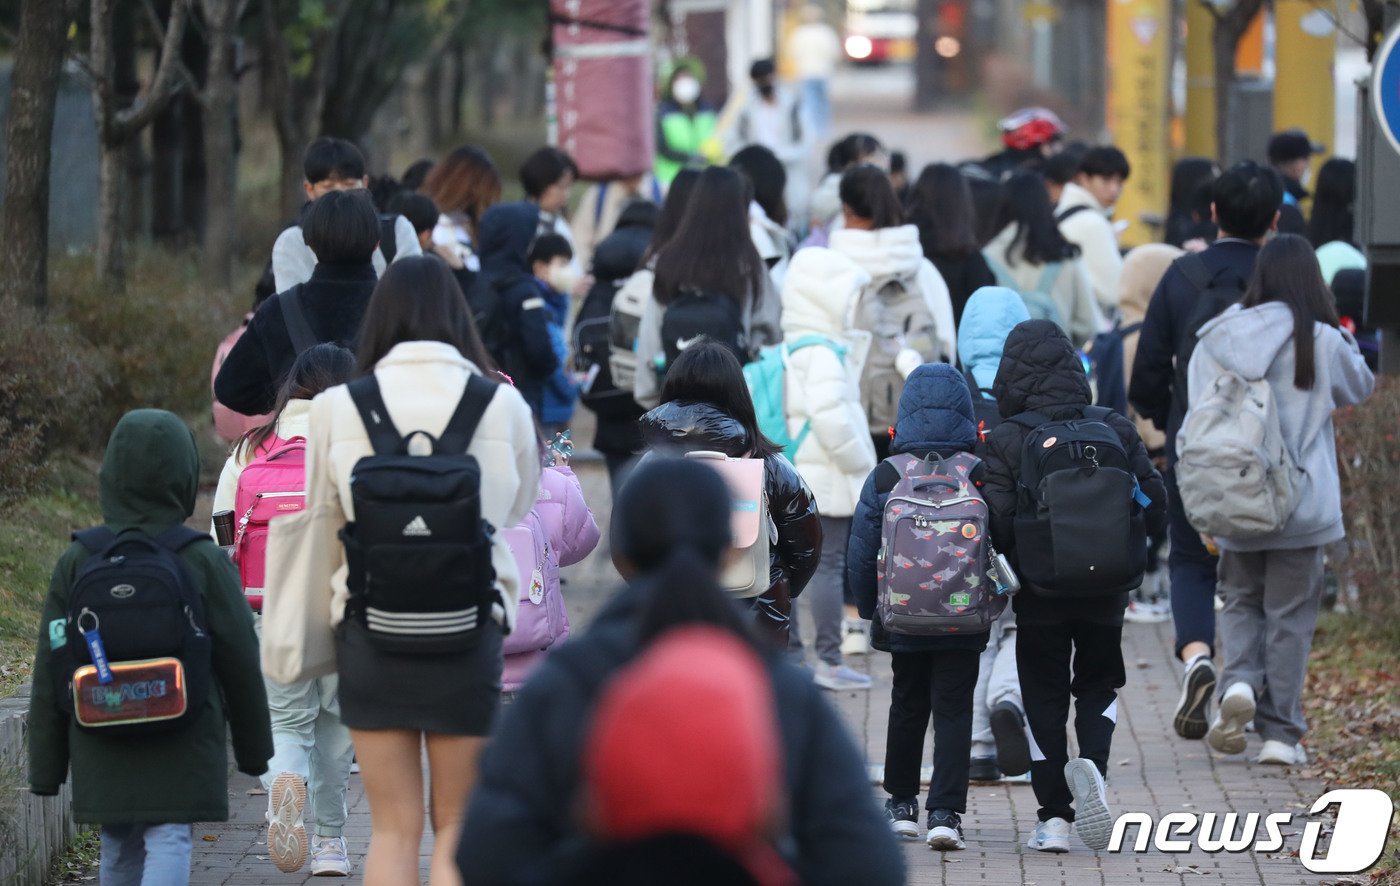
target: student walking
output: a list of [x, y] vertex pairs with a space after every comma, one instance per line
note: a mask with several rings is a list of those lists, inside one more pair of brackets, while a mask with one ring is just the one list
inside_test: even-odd
[[[877, 463], [859, 393], [859, 381], [872, 339], [869, 333], [847, 325], [869, 276], [852, 261], [834, 250], [811, 246], [796, 253], [783, 291], [783, 327], [787, 366], [783, 385], [784, 411], [788, 430], [804, 436], [792, 457], [794, 465], [820, 504], [823, 543], [819, 563], [805, 594], [815, 626], [816, 682], [825, 689], [869, 689], [871, 678], [847, 666], [843, 659], [846, 545], [862, 482]], [[794, 617], [790, 634], [792, 647], [801, 655], [802, 640]]]
[[[1019, 324], [1008, 337], [993, 389], [1004, 421], [989, 434], [980, 451], [988, 471], [982, 491], [990, 510], [992, 540], [1020, 578], [1022, 590], [1014, 599], [1018, 635], [1016, 651], [1020, 683], [1032, 740], [1032, 783], [1040, 808], [1029, 848], [1049, 852], [1068, 852], [1071, 824], [1088, 847], [1102, 850], [1108, 843], [1113, 821], [1103, 785], [1117, 713], [1117, 691], [1126, 681], [1120, 641], [1128, 591], [1142, 582], [1147, 534], [1159, 530], [1165, 514], [1165, 489], [1129, 419], [1092, 405], [1088, 379], [1070, 339], [1051, 321], [1031, 320]], [[1075, 729], [1080, 757], [1069, 761], [1065, 730], [1071, 696], [1075, 701]]]
[[[270, 608], [264, 623], [264, 668], [271, 678], [288, 683], [338, 671], [342, 721], [350, 728], [370, 805], [372, 836], [364, 868], [366, 883], [417, 882], [425, 793], [435, 836], [430, 882], [459, 883], [451, 857], [465, 804], [475, 782], [477, 761], [492, 724], [500, 695], [503, 635], [515, 621], [522, 580], [502, 536], [487, 529], [517, 525], [535, 503], [541, 467], [530, 409], [513, 388], [488, 381], [489, 362], [446, 264], [425, 256], [395, 263], [374, 291], [358, 353], [359, 380], [327, 391], [312, 403], [308, 432], [306, 525], [288, 516], [275, 523], [271, 549], [278, 551], [278, 532], [303, 531], [292, 569], [267, 591]], [[413, 455], [415, 473], [432, 472], [433, 480], [416, 482], [402, 470], [400, 451]], [[334, 632], [334, 663], [317, 660]], [[426, 744], [430, 790], [424, 791], [421, 757]]]
[[[784, 793], [781, 813], [765, 843], [795, 871], [798, 881], [812, 886], [903, 883], [904, 867], [898, 850], [871, 800], [863, 761], [837, 717], [808, 676], [750, 635], [745, 621], [719, 586], [720, 559], [731, 543], [731, 501], [724, 484], [712, 469], [685, 459], [652, 458], [639, 465], [621, 491], [614, 511], [611, 548], [629, 585], [606, 604], [587, 630], [550, 656], [504, 714], [499, 732], [483, 759], [481, 787], [474, 793], [456, 859], [466, 880], [483, 886], [551, 882], [550, 874], [592, 845], [575, 816], [563, 812], [560, 804], [578, 795], [588, 772], [583, 755], [586, 735], [612, 678], [674, 628], [707, 624], [738, 638], [761, 656], [776, 706]], [[681, 779], [691, 768], [684, 756], [673, 760]], [[701, 794], [682, 791], [693, 811]]]
[[[1240, 754], [1246, 747], [1245, 725], [1252, 720], [1263, 743], [1257, 762], [1292, 765], [1305, 763], [1302, 693], [1322, 589], [1325, 548], [1344, 537], [1333, 420], [1333, 410], [1365, 401], [1375, 382], [1353, 337], [1340, 326], [1335, 306], [1307, 239], [1282, 234], [1263, 247], [1243, 301], [1203, 326], [1189, 369], [1190, 408], [1179, 436], [1178, 482], [1189, 514], [1197, 524], [1221, 524], [1212, 539], [1220, 551], [1219, 580], [1226, 604], [1220, 615], [1224, 666], [1220, 681], [1224, 688], [1207, 737], [1213, 750]], [[1213, 418], [1210, 408], [1230, 402], [1229, 388], [1262, 383], [1276, 417], [1284, 453], [1274, 470], [1293, 475], [1293, 508], [1275, 528], [1232, 520], [1233, 509], [1209, 521], [1221, 456], [1210, 422], [1219, 421], [1227, 440], [1249, 436], [1243, 419], [1250, 406]], [[1267, 489], [1226, 489], [1228, 495], [1267, 495]]]
[[1120, 279], [1123, 261], [1116, 232], [1109, 218], [1132, 171], [1126, 156], [1115, 146], [1096, 146], [1087, 150], [1081, 160], [1073, 180], [1066, 184], [1055, 208], [1055, 216], [1060, 232], [1067, 241], [1077, 246], [1100, 310], [1110, 317], [1118, 307]]
[[[101, 827], [100, 879], [104, 886], [187, 885], [191, 866], [191, 822], [225, 821], [229, 815], [229, 735], [238, 771], [262, 776], [273, 753], [266, 694], [258, 670], [258, 643], [251, 615], [227, 556], [205, 535], [182, 527], [194, 510], [199, 481], [199, 461], [194, 435], [174, 414], [144, 408], [125, 414], [111, 434], [100, 472], [104, 526], [78, 533], [55, 567], [39, 626], [28, 717], [29, 786], [33, 794], [54, 797], [71, 774], [73, 819]], [[178, 705], [156, 705], [157, 723], [145, 702], [131, 710], [111, 708], [82, 632], [90, 629], [105, 650], [111, 682], [137, 689], [151, 681], [180, 682], [187, 688]], [[108, 590], [123, 584], [133, 588], [126, 598], [111, 595]], [[86, 686], [104, 699], [98, 703], [85, 703]], [[123, 599], [141, 607], [138, 619]]]
[[730, 350], [717, 342], [703, 341], [686, 350], [668, 374], [659, 405], [639, 420], [648, 449], [663, 455], [699, 451], [719, 452], [730, 458], [761, 458], [764, 465], [764, 490], [767, 512], [772, 522], [767, 589], [753, 597], [750, 604], [758, 631], [777, 648], [787, 648], [792, 603], [808, 584], [816, 570], [823, 543], [822, 524], [812, 492], [778, 448], [759, 431], [751, 397], [739, 363]]
[[[852, 525], [847, 562], [847, 580], [862, 616], [872, 620], [872, 647], [890, 653], [893, 676], [884, 770], [885, 808], [893, 832], [906, 837], [917, 837], [919, 774], [930, 716], [934, 729], [933, 772], [927, 802], [927, 845], [936, 850], [962, 850], [966, 845], [960, 816], [966, 812], [973, 719], [973, 699], [978, 680], [979, 656], [988, 643], [988, 631], [919, 636], [893, 632], [876, 613], [878, 593], [892, 593], [881, 586], [881, 572], [901, 567], [889, 557], [885, 506], [905, 470], [895, 459], [885, 461], [866, 477]], [[902, 393], [891, 454], [910, 455], [926, 462], [937, 462], [972, 450], [979, 439], [968, 388], [957, 370], [945, 364], [926, 364], [913, 370]], [[968, 477], [969, 483], [981, 481], [976, 469]], [[927, 569], [930, 581], [938, 580], [931, 566]], [[925, 568], [912, 561], [908, 568]]]
[[555, 232], [537, 235], [530, 248], [527, 258], [535, 286], [544, 304], [549, 341], [556, 357], [556, 366], [539, 387], [539, 401], [531, 404], [544, 431], [549, 434], [565, 429], [572, 418], [579, 391], [578, 385], [568, 367], [569, 351], [565, 332], [570, 320], [570, 295], [580, 278], [572, 249], [565, 237]]
[[213, 384], [216, 400], [244, 416], [270, 413], [280, 385], [298, 355], [318, 343], [327, 342], [353, 348], [360, 331], [361, 322], [377, 280], [371, 258], [379, 241], [379, 226], [373, 206], [363, 192], [332, 191], [313, 202], [301, 230], [318, 259], [309, 279], [263, 302], [220, 367]]
[[995, 277], [982, 254], [976, 236], [977, 218], [967, 177], [953, 166], [941, 163], [927, 165], [913, 184], [906, 210], [908, 221], [917, 227], [924, 256], [932, 263], [948, 287], [955, 326], [960, 326], [964, 307], [975, 290], [995, 284]]
[[[1016, 618], [1010, 607], [991, 625], [987, 644], [980, 657], [977, 683], [973, 698], [973, 728], [969, 778], [974, 781], [996, 781], [1004, 775], [1021, 777], [1029, 771], [1030, 758], [1016, 657]], [[991, 286], [978, 289], [969, 300], [958, 328], [958, 348], [981, 440], [1002, 422], [993, 390], [1007, 337], [1016, 326], [1029, 318], [1023, 301], [1014, 290]]]
[[[260, 783], [268, 795], [268, 854], [282, 872], [301, 871], [310, 852], [312, 876], [349, 876], [351, 869], [343, 831], [347, 816], [346, 794], [353, 753], [350, 733], [340, 719], [337, 676], [333, 674], [286, 685], [264, 678], [271, 716], [274, 754]], [[304, 455], [312, 398], [331, 387], [348, 382], [354, 373], [354, 354], [339, 346], [325, 342], [300, 354], [282, 387], [271, 419], [238, 441], [222, 469], [213, 500], [213, 514], [232, 511], [235, 522], [233, 554], [260, 635], [269, 516], [258, 507], [264, 502], [297, 504], [305, 489], [304, 471], [294, 465]], [[309, 837], [303, 811], [313, 809], [314, 830]]]
[[432, 167], [422, 185], [421, 191], [434, 201], [441, 214], [431, 236], [435, 251], [449, 263], [464, 293], [469, 290], [476, 274], [482, 269], [477, 242], [477, 228], [486, 211], [501, 199], [502, 182], [499, 172], [488, 154], [476, 146], [462, 145]]

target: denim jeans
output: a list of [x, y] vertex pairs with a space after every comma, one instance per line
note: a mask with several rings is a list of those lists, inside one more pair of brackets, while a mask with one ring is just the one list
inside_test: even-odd
[[192, 846], [191, 825], [187, 823], [155, 824], [133, 824], [105, 825], [101, 828], [99, 878], [101, 886], [187, 886], [190, 879]]
[[828, 81], [824, 78], [809, 78], [801, 81], [801, 100], [815, 140], [823, 139], [831, 128], [831, 107], [829, 95]]
[[309, 825], [314, 818], [316, 837], [340, 837], [347, 818], [346, 793], [354, 751], [349, 730], [341, 721], [338, 699], [338, 676], [330, 676], [285, 685], [264, 679], [270, 709], [274, 754], [268, 763], [268, 771], [260, 777], [264, 790], [268, 789], [281, 772], [293, 772], [308, 783]]
[[1175, 651], [1178, 656], [1188, 643], [1200, 641], [1208, 645], [1213, 655], [1216, 648], [1216, 622], [1215, 603], [1218, 558], [1208, 553], [1197, 531], [1189, 524], [1181, 501], [1173, 469], [1164, 474], [1168, 495], [1168, 531], [1170, 543], [1168, 562], [1170, 581], [1170, 600], [1176, 636]]

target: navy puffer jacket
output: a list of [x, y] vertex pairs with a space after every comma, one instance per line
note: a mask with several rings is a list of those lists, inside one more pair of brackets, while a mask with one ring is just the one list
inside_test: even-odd
[[[907, 379], [899, 404], [891, 454], [942, 455], [973, 451], [978, 435], [969, 389], [962, 374], [948, 364], [926, 364], [916, 368]], [[853, 520], [848, 546], [846, 580], [862, 617], [872, 620], [871, 646], [885, 652], [906, 653], [950, 649], [984, 649], [989, 634], [955, 634], [940, 636], [913, 636], [888, 633], [876, 616], [877, 591], [876, 564], [882, 541], [883, 511], [890, 492], [877, 492], [877, 478], [883, 467], [878, 465], [865, 481]]]

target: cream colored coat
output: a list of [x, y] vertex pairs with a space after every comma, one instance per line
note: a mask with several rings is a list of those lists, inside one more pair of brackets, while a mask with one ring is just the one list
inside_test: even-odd
[[809, 420], [810, 432], [795, 456], [795, 466], [812, 491], [823, 516], [852, 517], [864, 482], [876, 465], [876, 455], [860, 400], [859, 381], [871, 341], [870, 333], [852, 328], [852, 319], [859, 296], [871, 277], [849, 258], [828, 248], [810, 247], [796, 252], [784, 280], [782, 325], [785, 342], [792, 343], [809, 334], [828, 338], [847, 350], [844, 361], [830, 348], [818, 345], [803, 348], [790, 354], [785, 380], [784, 402], [789, 434], [795, 436]]
[[[497, 528], [520, 524], [534, 504], [539, 488], [541, 463], [531, 411], [519, 393], [508, 385], [499, 386], [467, 451], [480, 462], [482, 473], [480, 496], [482, 517]], [[397, 344], [377, 365], [375, 371], [392, 423], [402, 434], [421, 429], [436, 436], [443, 431], [464, 390], [469, 374], [480, 374], [480, 370], [449, 344], [422, 341]], [[333, 518], [324, 522], [333, 532], [354, 518], [349, 479], [356, 463], [373, 451], [362, 421], [345, 386], [336, 386], [316, 397], [311, 406], [307, 460], [307, 512], [326, 508]], [[519, 595], [519, 578], [513, 557], [499, 533], [493, 543], [492, 562], [505, 607], [493, 607], [493, 615], [506, 626], [513, 626]], [[320, 589], [307, 588], [307, 593], [324, 594], [332, 625], [340, 623], [348, 597], [347, 574], [341, 544], [327, 547], [333, 554], [331, 587]], [[413, 451], [427, 444], [417, 438]]]

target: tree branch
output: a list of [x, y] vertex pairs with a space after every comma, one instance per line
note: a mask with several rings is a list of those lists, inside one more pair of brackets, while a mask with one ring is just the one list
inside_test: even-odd
[[[188, 0], [176, 0], [172, 4], [170, 20], [164, 30], [159, 64], [150, 86], [130, 107], [113, 113], [108, 135], [119, 142], [138, 132], [154, 120], [173, 96], [179, 92], [183, 85], [178, 76], [180, 46], [188, 16]], [[94, 0], [94, 5], [105, 4], [104, 0]]]

